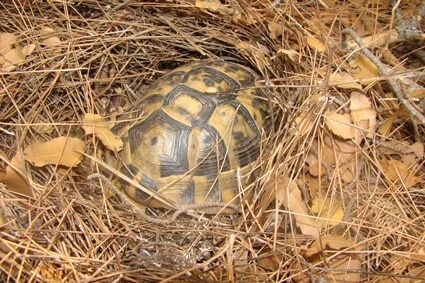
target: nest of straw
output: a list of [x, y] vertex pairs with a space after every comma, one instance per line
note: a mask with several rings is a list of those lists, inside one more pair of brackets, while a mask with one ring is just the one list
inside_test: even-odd
[[[274, 129], [264, 139], [255, 182], [250, 186], [255, 196], [240, 215], [199, 218], [183, 216], [166, 225], [149, 222], [134, 211], [128, 203], [87, 177], [100, 169], [94, 160], [85, 158], [78, 166], [71, 168], [49, 165], [38, 168], [27, 163], [25, 170], [34, 193], [30, 200], [14, 193], [4, 183], [0, 183], [2, 225], [0, 229], [0, 277], [2, 281], [67, 282], [218, 281], [309, 281], [318, 279], [341, 280], [336, 274], [373, 281], [393, 280], [396, 275], [415, 277], [408, 272], [423, 265], [424, 213], [425, 190], [419, 181], [413, 190], [403, 190], [403, 183], [386, 183], [376, 160], [378, 152], [373, 139], [361, 144], [354, 178], [348, 184], [336, 171], [319, 179], [322, 192], [339, 200], [345, 216], [339, 224], [320, 228], [320, 236], [333, 235], [352, 241], [352, 245], [329, 249], [332, 256], [355, 255], [360, 264], [352, 271], [350, 265], [330, 265], [329, 253], [325, 255], [326, 247], [309, 257], [304, 253], [318, 239], [300, 229], [295, 212], [276, 200], [280, 191], [288, 189], [288, 179], [296, 181], [306, 208], [312, 204], [311, 182], [306, 162], [308, 154], [316, 151], [313, 141], [322, 139], [328, 131], [321, 117], [327, 107], [345, 107], [351, 91], [330, 86], [325, 83], [334, 68], [348, 68], [345, 55], [340, 49], [342, 27], [358, 27], [362, 35], [369, 35], [366, 29], [361, 29], [356, 20], [366, 16], [380, 28], [392, 22], [389, 5], [372, 1], [359, 17], [359, 7], [354, 3], [275, 1], [185, 1], [35, 1], [17, 0], [0, 2], [0, 32], [19, 34], [19, 45], [35, 44], [35, 50], [16, 69], [0, 72], [0, 151], [4, 169], [12, 157], [21, 154], [28, 144], [61, 136], [77, 136], [85, 140], [85, 154], [102, 159], [105, 150], [98, 140], [83, 135], [80, 125], [85, 113], [99, 113], [106, 118], [110, 113], [110, 105], [124, 108], [136, 101], [145, 88], [168, 71], [183, 64], [202, 59], [225, 59], [245, 65], [257, 71], [265, 79], [260, 82], [269, 96]], [[364, 90], [378, 111], [378, 120], [383, 121], [395, 111], [388, 99], [388, 90], [384, 79]], [[402, 141], [413, 141], [410, 122], [406, 118], [395, 127], [392, 138]], [[301, 135], [296, 119], [307, 113], [314, 114], [312, 126]], [[42, 27], [48, 27], [60, 41], [59, 48], [43, 43]], [[319, 52], [307, 39], [310, 34], [328, 47]], [[167, 210], [149, 210], [150, 214], [167, 217]], [[415, 61], [399, 49], [396, 53], [414, 65]], [[415, 169], [416, 176], [423, 176], [423, 168], [421, 162]], [[416, 134], [423, 135], [423, 125], [416, 125]], [[411, 11], [415, 5], [411, 3], [401, 8]], [[312, 103], [314, 96], [325, 97], [326, 103], [319, 99]]]

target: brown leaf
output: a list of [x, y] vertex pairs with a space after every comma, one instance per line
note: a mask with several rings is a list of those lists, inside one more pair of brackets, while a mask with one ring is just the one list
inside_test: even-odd
[[380, 126], [379, 127], [377, 131], [380, 134], [386, 137], [387, 136], [390, 134], [392, 127], [393, 123], [394, 123], [398, 116], [397, 113], [395, 113], [390, 116], [390, 117], [386, 119], [384, 123]]
[[274, 59], [277, 57], [282, 57], [286, 56], [293, 62], [298, 63], [299, 53], [294, 49], [280, 49], [275, 53], [277, 54], [273, 56], [272, 59]]
[[86, 134], [93, 134], [100, 139], [103, 145], [105, 145], [109, 149], [113, 151], [118, 151], [122, 150], [123, 146], [123, 141], [118, 137], [111, 132], [109, 125], [99, 114], [86, 113], [84, 117], [84, 121], [83, 128]]
[[421, 142], [416, 142], [410, 146], [409, 152], [410, 152], [414, 153], [417, 158], [423, 158], [425, 153], [425, 151], [424, 144]]
[[223, 15], [233, 15], [234, 12], [233, 9], [226, 7], [218, 0], [196, 0], [195, 2], [195, 6], [203, 10], [205, 10], [204, 9], [212, 12], [216, 12]]
[[307, 257], [312, 257], [312, 256], [329, 248], [329, 249], [338, 250], [354, 246], [355, 243], [351, 240], [349, 240], [339, 236], [329, 235], [325, 235], [315, 241], [310, 248], [305, 251], [304, 256]]
[[0, 33], [0, 69], [6, 71], [13, 71], [17, 66], [22, 65], [25, 61], [25, 57], [31, 54], [35, 48], [35, 44], [30, 44], [22, 48], [18, 45], [18, 36], [8, 33]]
[[297, 132], [298, 135], [303, 136], [309, 134], [313, 129], [314, 124], [314, 120], [311, 114], [312, 113], [301, 112], [301, 114], [295, 118], [295, 124]]
[[41, 30], [41, 37], [42, 41], [41, 42], [44, 46], [49, 47], [53, 54], [56, 55], [60, 55], [62, 51], [60, 38], [57, 36], [54, 29], [49, 27], [43, 27]]
[[379, 72], [376, 66], [367, 58], [363, 55], [357, 55], [349, 62], [352, 67], [356, 69], [352, 71], [355, 78], [361, 80], [360, 83], [364, 85], [368, 85], [376, 81], [379, 76]]
[[360, 93], [353, 93], [350, 98], [350, 105], [351, 117], [353, 122], [357, 127], [355, 130], [357, 144], [359, 144], [365, 136], [372, 139], [374, 131], [377, 123], [376, 116], [376, 111], [371, 108], [371, 104], [368, 98], [364, 95]]
[[412, 187], [418, 183], [424, 181], [420, 177], [412, 175], [412, 172], [406, 164], [401, 161], [397, 160], [393, 160], [381, 159], [379, 162], [385, 175], [393, 182], [397, 182], [397, 181], [401, 182], [408, 188]]
[[261, 69], [265, 67], [264, 62], [266, 62], [266, 60], [264, 54], [269, 51], [267, 50], [261, 49], [262, 46], [254, 45], [248, 42], [244, 41], [238, 41], [234, 42], [235, 46], [241, 53], [246, 54], [253, 57], [260, 68]]
[[339, 224], [342, 219], [344, 215], [343, 208], [342, 210], [341, 204], [334, 200], [328, 198], [324, 199], [321, 197], [315, 197], [312, 201], [311, 209], [313, 213], [314, 213], [319, 217], [318, 222], [321, 227], [326, 227], [329, 225], [334, 226]]
[[278, 39], [278, 37], [282, 36], [283, 30], [284, 30], [284, 26], [281, 24], [274, 22], [268, 22], [268, 26], [269, 34], [270, 38], [274, 39]]
[[413, 154], [407, 154], [403, 155], [401, 160], [402, 162], [403, 163], [407, 165], [408, 167], [411, 166], [411, 165], [416, 163], [416, 156]]
[[344, 73], [332, 73], [330, 76], [329, 81], [329, 85], [339, 87], [337, 88], [346, 89], [354, 89], [361, 90], [364, 88], [357, 82], [355, 82], [355, 80], [353, 76], [346, 72], [342, 72]]
[[355, 137], [355, 132], [353, 126], [349, 125], [352, 123], [351, 118], [349, 114], [338, 114], [337, 112], [331, 111], [326, 111], [324, 115], [325, 119], [325, 122], [328, 128], [336, 135], [345, 139], [350, 139]]
[[27, 45], [22, 48], [22, 52], [25, 57], [29, 55], [31, 55], [35, 48], [35, 44], [29, 44]]
[[329, 272], [325, 273], [325, 277], [329, 279], [329, 281], [335, 282], [354, 283], [361, 282], [361, 261], [358, 255], [341, 254], [327, 261], [330, 263], [329, 269], [331, 270]]
[[279, 266], [279, 264], [282, 260], [282, 255], [280, 254], [276, 254], [270, 249], [264, 249], [260, 255], [259, 254], [260, 259], [258, 261], [258, 265], [263, 268], [270, 271], [274, 271], [278, 270]]
[[17, 44], [17, 36], [13, 34], [9, 33], [0, 33], [0, 55], [4, 55], [5, 54], [11, 50], [13, 45]]
[[31, 186], [27, 176], [26, 177], [26, 172], [24, 164], [20, 154], [17, 153], [11, 160], [9, 165], [6, 168], [5, 173], [0, 172], [0, 181], [4, 183], [9, 190], [31, 197], [33, 197], [32, 187]]
[[307, 43], [310, 47], [315, 49], [320, 52], [323, 52], [325, 49], [325, 47], [321, 42], [311, 35], [308, 35], [307, 38]]
[[371, 109], [371, 104], [368, 98], [363, 94], [358, 92], [355, 92], [351, 95], [350, 100], [350, 111], [352, 112], [360, 110]]
[[425, 265], [418, 266], [414, 266], [413, 264], [412, 268], [409, 268], [409, 271], [407, 275], [418, 279], [416, 280], [404, 278], [403, 278], [399, 281], [402, 283], [413, 283], [418, 282], [416, 283], [423, 282], [423, 280], [421, 279], [425, 278]]
[[408, 97], [417, 98], [415, 99], [420, 99], [425, 98], [425, 88], [419, 88], [421, 89], [416, 89], [413, 91], [407, 94]]
[[345, 182], [350, 182], [354, 176], [355, 161], [355, 157], [357, 153], [357, 148], [351, 139], [346, 141], [336, 139], [325, 134], [322, 144], [321, 142], [319, 147], [317, 139], [313, 143], [313, 147], [317, 153], [310, 152], [306, 160], [309, 165], [309, 173], [314, 176], [318, 176], [325, 173], [324, 165], [330, 170], [334, 167], [333, 171], [338, 170], [338, 174], [342, 177]]
[[25, 57], [22, 51], [19, 47], [16, 47], [3, 54], [4, 59], [12, 64], [17, 66], [23, 64], [25, 61]]
[[289, 177], [283, 175], [278, 179], [278, 184], [281, 184], [280, 189], [277, 193], [277, 200], [281, 202], [286, 208], [293, 212], [296, 220], [296, 224], [300, 229], [302, 233], [306, 235], [310, 235], [317, 240], [320, 234], [320, 227], [308, 213], [308, 209], [306, 205], [304, 200], [302, 199], [301, 192], [295, 181], [289, 179]]
[[68, 167], [73, 167], [77, 165], [81, 161], [82, 157], [81, 153], [84, 149], [84, 142], [78, 138], [66, 137], [60, 137], [43, 143], [37, 142], [30, 145], [25, 149], [24, 154], [24, 158], [35, 166], [39, 167], [48, 164], [58, 165], [62, 165]]

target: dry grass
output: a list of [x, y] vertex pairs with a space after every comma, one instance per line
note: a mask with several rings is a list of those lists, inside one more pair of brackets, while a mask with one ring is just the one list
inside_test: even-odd
[[[224, 1], [240, 15], [239, 20], [228, 15], [197, 8], [192, 1], [161, 1], [149, 2], [105, 0], [97, 1], [20, 1], [0, 2], [0, 31], [22, 35], [20, 44], [36, 43], [35, 50], [17, 70], [0, 73], [0, 153], [8, 159], [21, 152], [31, 142], [48, 140], [60, 136], [83, 136], [80, 124], [86, 112], [109, 115], [108, 104], [117, 100], [126, 109], [148, 85], [172, 68], [193, 60], [224, 58], [252, 67], [266, 79], [261, 82], [270, 97], [276, 127], [271, 135], [265, 136], [257, 181], [251, 186], [257, 195], [238, 217], [220, 216], [209, 219], [181, 217], [171, 225], [160, 225], [147, 222], [116, 196], [111, 197], [97, 182], [87, 182], [87, 176], [101, 169], [87, 158], [77, 168], [33, 167], [27, 164], [27, 171], [36, 194], [31, 204], [13, 195], [1, 182], [1, 211], [6, 223], [0, 229], [0, 279], [6, 282], [76, 282], [207, 281], [273, 281], [310, 279], [325, 277], [332, 282], [339, 271], [328, 264], [329, 257], [306, 258], [303, 253], [313, 241], [311, 236], [302, 234], [294, 223], [294, 213], [275, 203], [276, 191], [285, 189], [280, 178], [286, 175], [297, 181], [307, 205], [312, 199], [306, 160], [309, 153], [315, 150], [313, 140], [321, 141], [328, 132], [321, 117], [325, 109], [345, 108], [351, 91], [328, 87], [326, 80], [334, 69], [349, 69], [346, 55], [339, 49], [341, 29], [348, 27], [365, 36], [385, 30], [391, 21], [390, 1], [369, 1], [367, 6], [359, 6], [355, 2], [340, 4], [333, 1], [273, 1]], [[380, 170], [378, 144], [385, 141], [414, 142], [409, 120], [398, 120], [389, 139], [381, 136], [363, 142], [355, 164], [355, 178], [350, 184], [343, 181], [337, 169], [320, 180], [322, 193], [340, 202], [344, 210], [344, 222], [320, 233], [341, 236], [357, 243], [344, 251], [360, 254], [361, 270], [349, 270], [350, 274], [360, 274], [364, 281], [399, 280], [415, 267], [422, 266], [425, 258], [424, 195], [423, 183], [407, 190], [402, 183], [388, 182], [389, 178]], [[383, 80], [367, 88], [365, 92], [378, 112], [378, 121], [385, 121], [395, 110], [395, 99], [389, 99], [387, 86]], [[57, 54], [40, 43], [40, 29], [43, 25], [54, 28], [61, 41], [62, 52]], [[303, 136], [296, 133], [294, 121], [302, 113], [314, 113], [314, 126]], [[97, 140], [85, 137], [87, 154], [101, 158], [105, 150]], [[283, 27], [282, 35], [275, 39], [270, 38], [267, 21], [279, 22]], [[313, 35], [328, 47], [323, 53], [307, 45], [307, 34]], [[398, 45], [391, 47], [400, 59], [414, 65], [416, 61]], [[299, 55], [292, 60], [286, 55], [275, 55], [279, 49], [296, 49]], [[417, 4], [410, 0], [400, 10], [411, 12]], [[423, 162], [413, 169], [418, 177], [424, 175]], [[314, 95], [326, 97], [321, 103], [310, 103]], [[424, 136], [424, 125], [418, 125], [415, 133]], [[339, 251], [327, 251], [338, 256]], [[152, 210], [152, 214], [164, 212]]]

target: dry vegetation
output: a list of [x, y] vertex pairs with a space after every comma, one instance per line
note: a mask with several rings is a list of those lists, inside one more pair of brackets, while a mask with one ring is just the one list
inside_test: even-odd
[[[0, 157], [2, 169], [0, 176], [0, 280], [7, 282], [68, 282], [215, 281], [378, 282], [412, 282], [425, 277], [425, 257], [424, 118], [424, 38], [419, 29], [424, 26], [425, 7], [418, 1], [401, 1], [395, 8], [389, 0], [351, 1], [318, 0], [314, 1], [169, 1], [77, 0], [59, 1], [7, 0], [0, 2]], [[220, 58], [252, 67], [265, 78], [261, 82], [270, 99], [274, 128], [272, 133], [265, 135], [256, 180], [249, 189], [255, 192], [253, 201], [246, 203], [240, 215], [199, 218], [183, 215], [168, 225], [152, 223], [133, 210], [128, 203], [97, 180], [88, 181], [89, 174], [105, 171], [97, 160], [102, 160], [107, 150], [98, 138], [84, 134], [81, 125], [86, 113], [97, 113], [106, 118], [116, 109], [128, 109], [147, 86], [169, 70], [193, 60]], [[40, 148], [29, 150], [35, 144], [54, 140], [47, 152], [61, 152], [65, 146], [54, 139], [59, 137], [78, 138], [84, 157], [66, 157], [69, 164], [30, 159], [42, 155]], [[149, 215], [166, 218], [171, 214], [163, 210], [148, 210]], [[346, 48], [342, 48], [342, 33], [346, 34]], [[362, 46], [352, 40], [357, 36], [362, 39]]]

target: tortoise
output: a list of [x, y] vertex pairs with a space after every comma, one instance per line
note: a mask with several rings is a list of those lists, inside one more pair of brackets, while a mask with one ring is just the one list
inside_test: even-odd
[[[122, 137], [124, 144], [119, 171], [145, 188], [158, 194], [178, 208], [187, 205], [229, 203], [236, 205], [240, 202], [238, 180], [238, 173], [243, 183], [247, 183], [247, 176], [252, 171], [259, 156], [261, 133], [267, 118], [267, 102], [265, 94], [258, 85], [258, 75], [250, 69], [235, 63], [223, 61], [200, 61], [184, 65], [170, 72], [153, 83], [139, 101], [132, 108], [130, 121], [118, 124], [111, 130]], [[122, 182], [121, 186], [131, 199], [145, 206], [154, 207], [170, 207], [145, 192], [126, 182]]]

